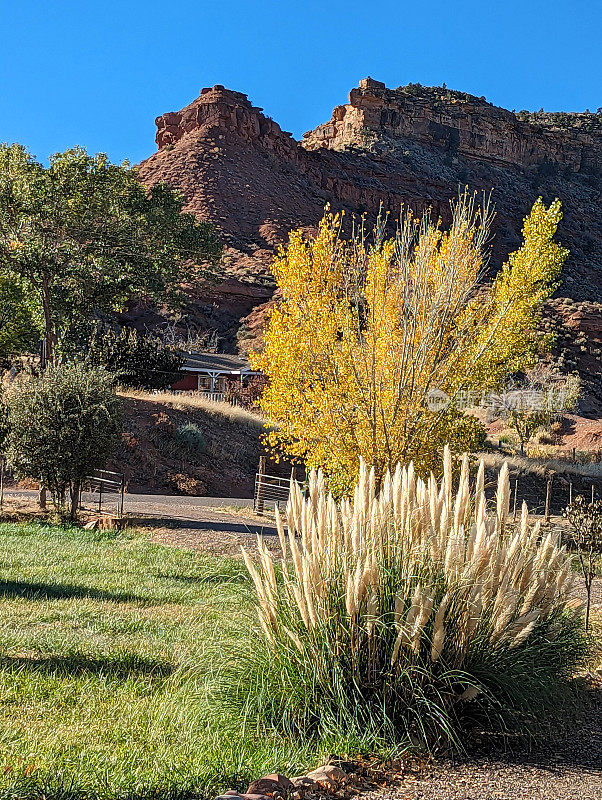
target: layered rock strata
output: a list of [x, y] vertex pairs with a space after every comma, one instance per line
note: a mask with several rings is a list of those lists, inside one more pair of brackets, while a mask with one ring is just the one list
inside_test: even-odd
[[336, 107], [331, 120], [308, 133], [298, 142], [240, 93], [218, 86], [202, 90], [201, 95], [183, 110], [162, 115], [157, 120], [158, 152], [140, 165], [140, 177], [148, 184], [164, 181], [184, 194], [187, 209], [216, 226], [227, 247], [224, 262], [227, 279], [192, 296], [187, 312], [190, 323], [216, 332], [222, 350], [244, 349], [261, 334], [262, 305], [270, 300], [274, 288], [269, 271], [269, 261], [292, 227], [313, 227], [320, 218], [325, 204], [373, 218], [381, 208], [395, 217], [403, 203], [419, 213], [429, 206], [445, 219], [449, 213], [449, 202], [463, 186], [491, 195], [496, 208], [495, 235], [491, 263], [494, 270], [519, 243], [521, 223], [536, 197], [563, 200], [564, 216], [558, 235], [571, 252], [559, 294], [576, 300], [602, 302], [602, 121], [597, 114], [515, 114], [463, 93], [414, 85], [391, 90], [379, 82], [366, 78], [350, 94], [348, 104]]

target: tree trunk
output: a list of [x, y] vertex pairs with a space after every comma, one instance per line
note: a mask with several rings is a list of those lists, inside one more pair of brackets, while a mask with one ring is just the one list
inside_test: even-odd
[[587, 632], [589, 629], [589, 623], [591, 607], [592, 581], [588, 581], [587, 578], [585, 582], [586, 592], [586, 600], [585, 623], [585, 628]]
[[66, 501], [67, 485], [61, 484], [56, 486], [56, 490], [52, 494], [53, 502], [56, 511], [60, 517], [64, 517], [66, 510]]
[[45, 486], [40, 481], [39, 490], [39, 495], [38, 500], [40, 509], [45, 511], [47, 508], [47, 490]]
[[79, 506], [80, 492], [81, 485], [78, 481], [71, 484], [70, 491], [70, 518], [73, 522], [76, 518]]
[[45, 276], [42, 281], [42, 303], [44, 318], [44, 325], [46, 345], [46, 362], [47, 364], [52, 362], [53, 354], [53, 337], [54, 339], [52, 320], [50, 305], [50, 293], [48, 280]]

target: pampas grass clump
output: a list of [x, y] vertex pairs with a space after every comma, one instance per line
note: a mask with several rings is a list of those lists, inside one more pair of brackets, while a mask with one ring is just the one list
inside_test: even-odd
[[442, 482], [417, 478], [411, 464], [386, 475], [377, 495], [374, 471], [362, 463], [353, 498], [338, 505], [326, 491], [322, 473], [311, 472], [307, 499], [293, 486], [287, 510], [288, 532], [277, 514], [277, 527], [284, 556], [278, 565], [262, 540], [258, 540], [260, 562], [256, 567], [247, 551], [242, 553], [256, 589], [262, 641], [241, 684], [247, 711], [294, 734], [351, 737], [358, 742], [400, 744], [410, 741], [431, 747], [444, 741], [459, 745], [465, 722], [486, 716], [525, 727], [540, 720], [548, 707], [558, 702], [586, 653], [578, 604], [572, 597], [573, 576], [569, 558], [552, 533], [541, 533], [538, 522], [531, 527], [525, 505], [518, 525], [511, 525], [508, 516], [510, 493], [507, 466], [500, 470], [495, 510], [487, 511], [484, 487], [484, 466], [481, 462], [474, 489], [470, 487], [468, 456], [464, 457], [458, 489], [453, 492], [451, 455], [446, 449]]

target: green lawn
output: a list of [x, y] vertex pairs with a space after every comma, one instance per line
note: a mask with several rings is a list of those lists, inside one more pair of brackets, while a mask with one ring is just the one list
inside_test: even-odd
[[316, 763], [316, 752], [243, 728], [240, 720], [221, 706], [214, 685], [216, 667], [230, 663], [251, 644], [251, 588], [241, 562], [210, 557], [151, 543], [141, 535], [93, 533], [71, 528], [0, 525], [0, 782], [4, 797], [86, 798], [211, 797], [227, 787], [246, 787], [247, 780], [276, 769], [290, 773]]

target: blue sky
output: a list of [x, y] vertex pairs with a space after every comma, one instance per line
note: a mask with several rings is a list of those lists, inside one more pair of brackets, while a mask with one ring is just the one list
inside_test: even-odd
[[89, 0], [0, 0], [0, 141], [20, 141], [43, 161], [51, 153], [79, 143], [92, 152], [106, 151], [113, 160], [138, 161], [154, 152], [155, 116], [182, 107], [196, 97], [202, 87], [219, 83], [248, 94], [251, 100], [296, 136], [329, 118], [333, 106], [345, 102], [349, 90], [368, 74], [392, 87], [411, 82], [442, 85], [480, 95], [509, 109], [594, 110], [602, 105], [602, 0], [477, 2], [462, 0], [407, 2], [339, 0], [290, 2], [254, 1], [129, 0], [97, 2]]

